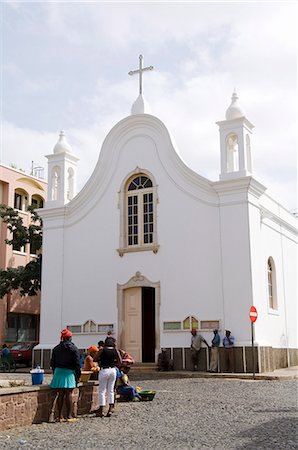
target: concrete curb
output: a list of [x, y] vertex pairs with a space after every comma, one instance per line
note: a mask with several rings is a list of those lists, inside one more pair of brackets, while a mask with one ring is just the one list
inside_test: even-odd
[[[144, 380], [174, 379], [179, 378], [183, 379], [188, 378], [220, 379], [253, 380], [253, 373], [246, 374], [242, 373], [219, 373], [197, 372], [180, 371], [166, 372], [142, 372], [134, 374], [132, 369], [129, 376], [131, 381]], [[298, 380], [298, 373], [288, 373], [285, 368], [285, 374], [275, 373], [261, 373], [255, 374], [255, 381], [268, 380]]]

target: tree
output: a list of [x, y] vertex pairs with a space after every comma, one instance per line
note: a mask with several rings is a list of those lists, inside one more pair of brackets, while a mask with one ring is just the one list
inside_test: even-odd
[[[27, 208], [31, 215], [31, 222], [28, 227], [24, 226], [22, 218], [17, 210], [0, 203], [0, 215], [2, 222], [7, 224], [7, 228], [12, 234], [12, 239], [5, 239], [6, 245], [12, 245], [14, 249], [20, 249], [27, 244], [30, 243], [31, 252], [37, 252], [41, 250], [42, 242], [42, 223], [41, 219], [32, 205]], [[27, 295], [32, 296], [37, 294], [41, 287], [41, 254], [39, 253], [36, 260], [30, 261], [27, 265], [14, 268], [0, 269], [0, 299], [15, 289], [19, 289], [22, 296]]]

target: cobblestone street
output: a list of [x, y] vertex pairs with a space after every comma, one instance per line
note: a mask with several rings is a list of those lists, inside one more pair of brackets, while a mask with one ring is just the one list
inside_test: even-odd
[[118, 403], [113, 417], [100, 419], [93, 416], [81, 416], [76, 424], [60, 423], [52, 424], [44, 423], [7, 431], [0, 434], [1, 449], [66, 449], [70, 450], [107, 449], [192, 449], [247, 449], [254, 450], [297, 449], [297, 381], [263, 381], [196, 379], [150, 380], [136, 383], [142, 387], [157, 390], [154, 401], [150, 402]]

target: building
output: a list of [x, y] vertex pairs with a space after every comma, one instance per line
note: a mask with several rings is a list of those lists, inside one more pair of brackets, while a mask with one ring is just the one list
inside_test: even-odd
[[[40, 344], [35, 355], [45, 367], [48, 363], [51, 349], [58, 343], [61, 329], [66, 327], [73, 332], [73, 340], [81, 348], [86, 348], [104, 337], [108, 330], [114, 330], [119, 346], [132, 354], [139, 363], [156, 362], [160, 348], [166, 348], [173, 359], [175, 369], [190, 368], [190, 330], [196, 327], [209, 343], [217, 327], [222, 337], [225, 329], [230, 329], [235, 337], [236, 371], [241, 372], [252, 371], [250, 307], [254, 304], [259, 314], [255, 327], [255, 344], [257, 348], [257, 372], [297, 364], [297, 252], [297, 219], [266, 193], [266, 187], [253, 177], [252, 123], [244, 116], [234, 92], [224, 120], [217, 122], [220, 137], [219, 152], [221, 163], [219, 181], [213, 182], [197, 174], [184, 164], [176, 152], [167, 128], [158, 118], [146, 113], [146, 104], [141, 93], [132, 108], [132, 114], [115, 125], [104, 140], [97, 164], [91, 177], [82, 190], [76, 196], [75, 185], [77, 161], [63, 133], [48, 159], [49, 196], [44, 209], [40, 211], [44, 226], [42, 303]], [[205, 348], [201, 360], [201, 370], [208, 369], [208, 353]]]
[[[0, 300], [0, 342], [13, 343], [20, 341], [39, 341], [40, 295], [32, 297], [27, 296], [21, 297], [17, 290]], [[23, 220], [24, 225], [28, 226], [30, 222], [30, 213], [27, 212], [27, 205], [35, 205], [41, 209], [47, 196], [47, 183], [43, 180], [34, 176], [28, 175], [24, 172], [4, 165], [0, 165], [0, 203], [16, 209]], [[25, 265], [36, 257], [36, 251], [28, 243], [25, 248], [18, 248], [5, 244], [5, 239], [11, 239], [11, 234], [7, 228], [6, 224], [2, 223], [0, 231], [1, 235], [0, 244], [0, 268], [5, 269], [11, 267], [16, 267]]]

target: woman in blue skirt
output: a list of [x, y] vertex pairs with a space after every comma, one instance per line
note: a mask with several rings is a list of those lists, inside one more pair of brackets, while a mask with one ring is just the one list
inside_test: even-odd
[[50, 422], [54, 422], [54, 414], [56, 402], [58, 406], [58, 420], [62, 422], [62, 411], [64, 400], [66, 405], [67, 421], [70, 422], [74, 422], [77, 420], [73, 415], [73, 404], [72, 393], [78, 382], [81, 374], [80, 357], [78, 348], [71, 342], [72, 334], [69, 330], [65, 329], [61, 332], [61, 342], [53, 349], [51, 361], [50, 365], [54, 372], [50, 387], [56, 390], [56, 395], [49, 420]]

